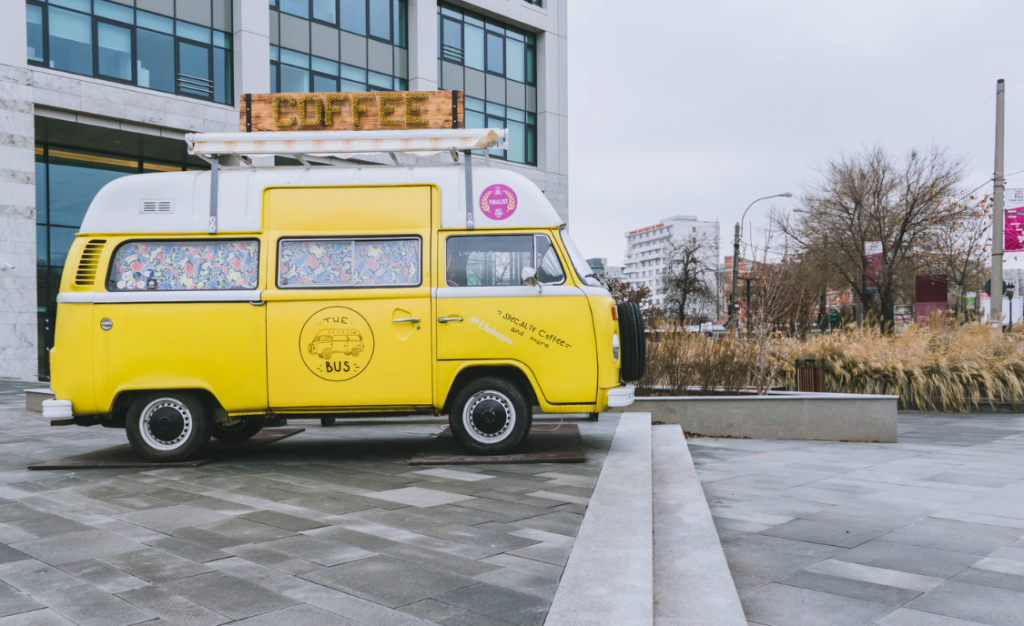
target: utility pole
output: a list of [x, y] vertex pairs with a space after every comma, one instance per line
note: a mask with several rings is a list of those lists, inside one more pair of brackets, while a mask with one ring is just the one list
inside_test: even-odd
[[990, 323], [995, 324], [997, 328], [1002, 329], [1003, 267], [1004, 237], [1004, 199], [1005, 195], [1004, 166], [1004, 115], [1005, 85], [1003, 79], [998, 79], [997, 84], [995, 159], [993, 206], [993, 228], [991, 278], [990, 309]]
[[738, 287], [738, 274], [740, 250], [740, 224], [738, 221], [735, 227], [734, 246], [734, 252], [732, 260], [732, 284], [729, 305], [729, 326], [733, 329], [738, 329], [738, 311], [736, 310], [735, 303], [737, 299]]

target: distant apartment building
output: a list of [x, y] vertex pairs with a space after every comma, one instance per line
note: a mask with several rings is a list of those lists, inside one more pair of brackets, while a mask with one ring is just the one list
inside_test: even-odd
[[611, 279], [619, 280], [622, 278], [623, 270], [622, 266], [614, 266], [608, 265], [608, 258], [591, 258], [586, 260], [595, 275], [604, 283]]
[[667, 269], [669, 246], [670, 241], [683, 241], [690, 238], [705, 239], [709, 241], [713, 249], [712, 258], [716, 263], [719, 256], [720, 229], [718, 221], [702, 221], [693, 216], [675, 216], [666, 218], [656, 224], [626, 232], [627, 245], [624, 259], [623, 278], [626, 282], [646, 284], [650, 288], [655, 306], [663, 306], [665, 302], [665, 292], [663, 277]]

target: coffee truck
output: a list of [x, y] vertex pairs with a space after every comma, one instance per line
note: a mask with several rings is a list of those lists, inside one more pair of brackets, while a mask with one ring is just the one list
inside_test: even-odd
[[[529, 432], [535, 407], [546, 413], [595, 413], [633, 403], [633, 384], [644, 370], [644, 324], [636, 305], [616, 302], [594, 276], [545, 194], [530, 179], [508, 169], [487, 166], [488, 151], [502, 147], [504, 129], [463, 129], [460, 92], [423, 92], [414, 94], [286, 94], [242, 97], [241, 132], [188, 135], [189, 152], [211, 162], [211, 171], [142, 174], [120, 178], [106, 185], [93, 200], [70, 252], [59, 292], [55, 344], [49, 355], [54, 399], [44, 402], [44, 414], [56, 425], [123, 427], [136, 453], [152, 461], [180, 461], [196, 455], [210, 440], [241, 441], [259, 433], [267, 419], [278, 416], [448, 415], [452, 435], [473, 454], [504, 454], [517, 447]], [[470, 158], [474, 152], [485, 155], [483, 166]]]

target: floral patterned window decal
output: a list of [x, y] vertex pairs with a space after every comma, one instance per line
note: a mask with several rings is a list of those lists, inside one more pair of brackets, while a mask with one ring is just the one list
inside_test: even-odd
[[108, 280], [108, 291], [154, 290], [161, 291], [200, 290], [249, 290], [257, 288], [258, 271], [259, 242], [254, 240], [163, 241], [134, 241], [123, 244], [115, 251]]
[[417, 286], [421, 284], [420, 259], [420, 240], [416, 238], [390, 239], [320, 239], [284, 240], [280, 242], [278, 278], [278, 286], [296, 288], [335, 287], [384, 287]]

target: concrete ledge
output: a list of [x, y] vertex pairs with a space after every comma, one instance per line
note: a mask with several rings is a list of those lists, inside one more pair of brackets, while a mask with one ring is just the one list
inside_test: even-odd
[[30, 389], [25, 391], [25, 406], [26, 410], [43, 413], [43, 401], [56, 399], [51, 389], [47, 388], [41, 388], [39, 389]]
[[676, 425], [657, 425], [652, 430], [653, 446], [654, 550], [654, 622], [656, 626], [746, 626], [747, 622], [720, 541], [702, 486], [694, 466], [681, 428]]
[[897, 442], [897, 396], [819, 393], [775, 392], [769, 395], [660, 397], [641, 397], [630, 407], [631, 411], [651, 412], [654, 421], [680, 425], [686, 431], [711, 436], [730, 436], [762, 439]]
[[650, 414], [624, 413], [621, 419], [546, 620], [544, 626], [649, 626], [653, 623], [652, 464]]

